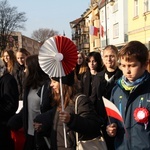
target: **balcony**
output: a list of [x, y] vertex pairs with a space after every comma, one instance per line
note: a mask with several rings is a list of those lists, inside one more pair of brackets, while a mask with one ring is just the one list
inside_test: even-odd
[[81, 27], [81, 34], [88, 34], [89, 32], [89, 27]]
[[90, 46], [89, 43], [85, 43], [81, 44], [81, 49], [89, 49]]

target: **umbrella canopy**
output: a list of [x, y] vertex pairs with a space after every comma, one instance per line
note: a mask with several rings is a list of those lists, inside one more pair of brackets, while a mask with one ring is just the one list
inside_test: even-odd
[[64, 76], [68, 74], [75, 68], [77, 60], [77, 48], [75, 44], [68, 38], [63, 36], [54, 36], [45, 41], [43, 45], [41, 47], [39, 51], [39, 62], [40, 66], [44, 72], [45, 72], [51, 77], [60, 77]]

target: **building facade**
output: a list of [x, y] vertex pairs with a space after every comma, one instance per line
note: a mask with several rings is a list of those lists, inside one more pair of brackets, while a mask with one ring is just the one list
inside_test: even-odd
[[[88, 53], [91, 51], [95, 50], [99, 51], [103, 50], [106, 45], [110, 45], [110, 44], [114, 45], [120, 49], [128, 40], [128, 15], [127, 11], [128, 1], [120, 0], [91, 0], [91, 3], [88, 9], [82, 14], [80, 19], [81, 19], [87, 29], [89, 29], [89, 32], [86, 32], [86, 36], [85, 36], [87, 44], [89, 41], [89, 47], [88, 51], [86, 48], [86, 53]], [[71, 27], [72, 30], [80, 30], [81, 28], [81, 21], [78, 21], [76, 25], [72, 26]], [[78, 39], [82, 39], [80, 32], [76, 32], [76, 37], [78, 37]], [[84, 52], [85, 51], [81, 48], [80, 50]]]
[[128, 32], [129, 41], [133, 40], [137, 40], [140, 41], [146, 45], [149, 50], [150, 50], [150, 0], [134, 0], [132, 1], [128, 0]]
[[17, 49], [21, 48], [25, 48], [26, 50], [30, 52], [30, 54], [37, 54], [39, 52], [40, 44], [38, 41], [32, 39], [21, 34], [21, 32], [13, 32], [10, 37], [9, 39], [9, 43], [8, 43], [6, 48], [8, 49], [12, 49], [15, 53], [17, 50]]

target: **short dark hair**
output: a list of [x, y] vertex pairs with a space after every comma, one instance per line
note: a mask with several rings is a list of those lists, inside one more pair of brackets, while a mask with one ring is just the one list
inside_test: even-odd
[[86, 62], [87, 60], [87, 64], [89, 62], [91, 57], [95, 57], [94, 58], [97, 63], [97, 66], [96, 71], [99, 72], [102, 70], [103, 64], [101, 56], [102, 55], [98, 52], [92, 51], [94, 52], [90, 52], [87, 57]]
[[148, 50], [148, 49], [144, 44], [139, 41], [131, 41], [128, 43], [123, 47], [122, 48], [119, 53], [119, 58], [124, 58], [128, 61], [129, 61], [133, 58], [134, 58], [141, 63], [141, 65], [147, 64], [146, 63], [148, 60], [149, 55]]

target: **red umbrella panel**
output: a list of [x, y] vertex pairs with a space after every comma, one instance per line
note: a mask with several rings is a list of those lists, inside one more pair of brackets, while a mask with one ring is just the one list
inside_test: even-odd
[[62, 64], [64, 71], [66, 75], [68, 74], [75, 68], [77, 60], [77, 48], [75, 44], [69, 39], [63, 36], [56, 36], [55, 39], [57, 48], [59, 53], [61, 53], [63, 56]]

